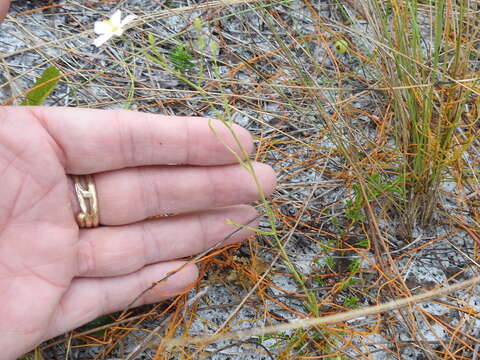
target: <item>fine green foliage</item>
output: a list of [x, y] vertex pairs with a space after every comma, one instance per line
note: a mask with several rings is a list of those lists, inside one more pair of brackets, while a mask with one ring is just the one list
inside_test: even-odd
[[175, 70], [184, 73], [186, 72], [196, 65], [192, 62], [193, 58], [190, 54], [190, 51], [186, 47], [182, 46], [177, 46], [172, 50], [168, 53], [168, 57], [172, 64]]
[[360, 300], [357, 296], [353, 295], [351, 296], [349, 296], [344, 299], [343, 305], [348, 308], [354, 309], [359, 307], [359, 304], [358, 304]]
[[353, 223], [355, 223], [364, 219], [364, 216], [362, 212], [363, 203], [364, 203], [362, 195], [360, 189], [360, 187], [357, 183], [352, 186], [354, 193], [353, 199], [347, 199], [346, 202], [345, 214], [348, 219]]
[[[401, 185], [404, 184], [405, 180], [403, 176], [398, 176], [393, 179], [387, 179], [376, 173], [371, 175], [366, 176], [366, 193], [368, 201], [377, 200], [380, 198], [388, 198], [398, 203], [403, 204], [405, 201], [405, 192]], [[352, 189], [354, 194], [352, 199], [347, 199], [346, 202], [345, 215], [352, 223], [356, 223], [365, 219], [362, 209], [364, 205], [364, 200], [361, 189], [360, 184], [353, 184]]]
[[22, 105], [27, 106], [38, 106], [43, 104], [48, 96], [49, 96], [56, 87], [61, 76], [61, 73], [59, 69], [53, 65], [46, 69], [36, 81], [32, 89], [28, 91], [26, 97], [22, 103]]
[[325, 258], [326, 265], [331, 269], [333, 269], [335, 267], [336, 263], [333, 257], [329, 256]]

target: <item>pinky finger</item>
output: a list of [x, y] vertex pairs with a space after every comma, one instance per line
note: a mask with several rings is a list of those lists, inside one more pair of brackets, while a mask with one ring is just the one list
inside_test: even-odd
[[[79, 278], [73, 281], [72, 285], [61, 301], [52, 321], [51, 332], [46, 337], [51, 338], [83, 325], [101, 315], [123, 310], [140, 294], [164, 276], [179, 269], [184, 263], [179, 261], [171, 262], [159, 263], [147, 266], [136, 272], [127, 275], [104, 278]], [[187, 290], [198, 277], [198, 270], [195, 265], [188, 265], [158, 284], [151, 290], [144, 293], [132, 306], [138, 306], [161, 301], [167, 298]]]

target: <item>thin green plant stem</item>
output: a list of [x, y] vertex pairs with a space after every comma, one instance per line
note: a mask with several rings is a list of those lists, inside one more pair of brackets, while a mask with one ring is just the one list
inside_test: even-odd
[[[270, 234], [274, 239], [275, 244], [279, 249], [285, 264], [305, 293], [310, 302], [310, 307], [314, 312], [318, 314], [318, 309], [314, 293], [309, 290], [303, 277], [292, 264], [285, 249], [278, 236], [276, 225], [276, 218], [272, 208], [269, 205], [260, 182], [256, 174], [248, 154], [242, 146], [231, 125], [231, 116], [229, 116], [230, 107], [227, 100], [222, 96], [223, 107], [227, 115], [227, 121], [224, 114], [218, 112], [209, 99], [205, 100], [210, 104], [215, 111], [217, 118], [223, 122], [230, 132], [242, 154], [243, 158], [238, 155], [230, 146], [221, 140], [213, 127], [209, 124], [212, 132], [235, 157], [240, 164], [252, 177], [256, 184], [257, 189], [259, 193], [260, 202], [269, 221], [270, 226], [272, 230]], [[150, 35], [149, 42], [151, 43], [149, 48], [155, 56], [153, 56], [144, 51], [144, 56], [155, 63], [159, 65], [168, 72], [175, 75], [179, 79], [199, 92], [200, 94], [205, 95], [205, 90], [197, 84], [191, 81], [184, 75], [168, 66], [162, 55], [155, 49], [155, 42]], [[214, 58], [214, 71], [217, 77], [221, 78], [219, 73], [218, 64]], [[221, 83], [220, 86], [220, 94], [223, 93]]]
[[[290, 260], [285, 248], [280, 240], [276, 227], [276, 217], [266, 198], [262, 187], [247, 153], [246, 153], [241, 144], [231, 125], [231, 117], [229, 116], [229, 104], [225, 97], [222, 97], [228, 120], [225, 120], [224, 115], [220, 115], [220, 118], [230, 131], [240, 149], [242, 149], [244, 157], [242, 160], [235, 152], [232, 152], [240, 163], [249, 173], [253, 177], [260, 195], [260, 202], [269, 220], [269, 223], [272, 230], [271, 235], [274, 239], [274, 242], [280, 251], [282, 259], [289, 270], [293, 275], [295, 279], [305, 293], [309, 301], [310, 309], [314, 314], [318, 315], [318, 308], [315, 295], [306, 285], [303, 276], [299, 273]], [[213, 65], [215, 75], [220, 78], [218, 64], [214, 61]], [[221, 94], [224, 93], [221, 83], [219, 85]], [[210, 127], [211, 131], [216, 134], [215, 130], [211, 125]], [[221, 141], [221, 140], [217, 134], [217, 138]], [[228, 145], [223, 142], [224, 146]]]

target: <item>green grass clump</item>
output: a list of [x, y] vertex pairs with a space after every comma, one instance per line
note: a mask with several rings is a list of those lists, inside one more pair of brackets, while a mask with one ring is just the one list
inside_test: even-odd
[[468, 1], [432, 1], [398, 0], [382, 1], [370, 0], [366, 11], [369, 21], [374, 27], [378, 48], [380, 72], [386, 88], [390, 89], [388, 93], [394, 111], [393, 126], [395, 139], [400, 153], [397, 159], [398, 175], [403, 179], [400, 185], [405, 195], [405, 201], [396, 203], [406, 233], [410, 233], [416, 224], [424, 226], [429, 224], [438, 201], [439, 188], [450, 166], [459, 160], [470, 144], [475, 134], [474, 126], [478, 119], [470, 116], [475, 84], [474, 64], [471, 60], [475, 50], [475, 41], [478, 37], [478, 27]]

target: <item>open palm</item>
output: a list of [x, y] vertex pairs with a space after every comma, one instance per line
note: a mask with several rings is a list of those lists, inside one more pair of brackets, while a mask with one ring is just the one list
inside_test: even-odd
[[[12, 359], [29, 350], [42, 341], [79, 326], [102, 314], [120, 310], [153, 282], [180, 266], [183, 262], [170, 260], [191, 255], [210, 247], [235, 229], [224, 221], [229, 218], [238, 223], [247, 222], [257, 215], [252, 207], [237, 204], [257, 200], [258, 194], [253, 178], [235, 162], [235, 157], [224, 147], [224, 142], [240, 153], [237, 145], [226, 127], [219, 122], [211, 122], [219, 138], [212, 133], [207, 119], [166, 117], [125, 111], [106, 111], [85, 109], [0, 107], [0, 341], [0, 359]], [[93, 229], [79, 229], [74, 218], [79, 208], [71, 180], [67, 174], [94, 174], [98, 197], [101, 227]], [[198, 277], [195, 266], [187, 266], [152, 291], [145, 294], [135, 305], [158, 301], [188, 287]], [[257, 174], [267, 193], [271, 192], [275, 183], [274, 173], [269, 166], [255, 163]], [[251, 151], [253, 147], [250, 135], [238, 126], [234, 130], [246, 150]], [[242, 229], [228, 243], [241, 241], [252, 233]], [[167, 213], [184, 214], [147, 221], [151, 216]]]

